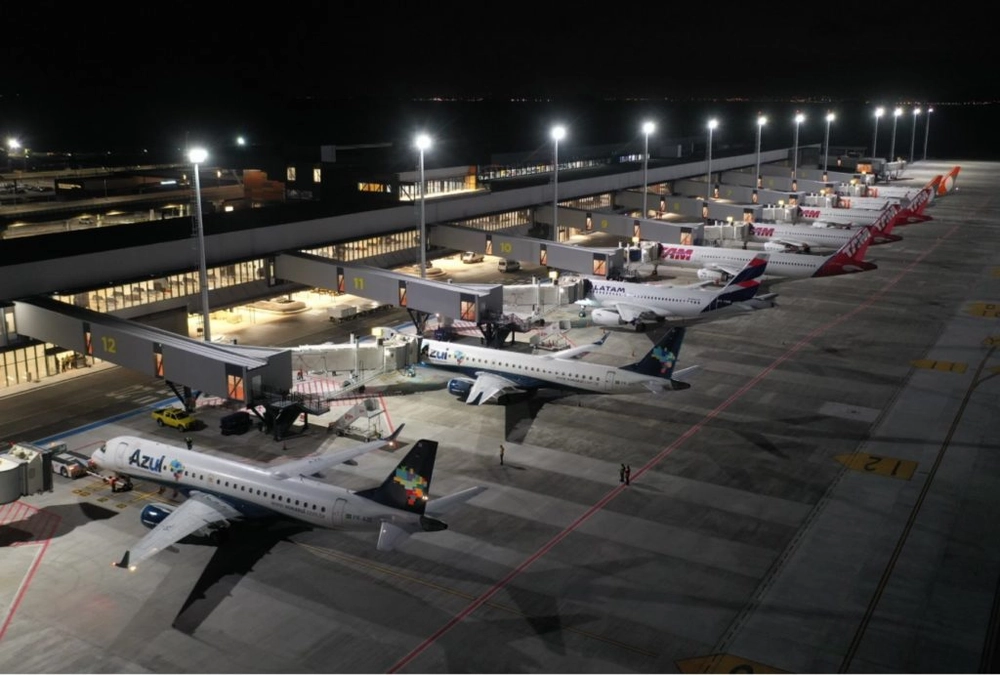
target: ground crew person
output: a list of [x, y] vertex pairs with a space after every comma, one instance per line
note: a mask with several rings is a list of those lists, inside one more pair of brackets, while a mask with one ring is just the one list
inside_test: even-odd
[[185, 440], [186, 445], [188, 450], [192, 449], [193, 443], [193, 441], [191, 437], [186, 437]]

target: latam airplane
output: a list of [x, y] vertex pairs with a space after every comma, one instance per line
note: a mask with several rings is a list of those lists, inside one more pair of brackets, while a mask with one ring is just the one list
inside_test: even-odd
[[895, 215], [900, 207], [892, 205], [881, 212], [879, 217], [869, 226], [816, 222], [811, 225], [805, 224], [790, 225], [774, 223], [751, 223], [748, 227], [748, 242], [764, 243], [764, 250], [771, 252], [785, 252], [808, 253], [824, 250], [836, 250], [842, 247], [857, 234], [859, 227], [870, 227], [872, 234], [872, 244], [899, 241], [902, 237], [891, 233], [896, 223]]
[[389, 551], [415, 531], [442, 531], [448, 525], [433, 517], [485, 490], [480, 485], [429, 501], [429, 491], [438, 442], [420, 439], [378, 487], [355, 492], [314, 479], [316, 473], [376, 449], [395, 446], [403, 424], [389, 437], [344, 450], [302, 458], [274, 466], [255, 466], [223, 457], [209, 455], [130, 435], [111, 438], [92, 454], [90, 468], [115, 472], [119, 476], [141, 479], [177, 489], [188, 497], [178, 506], [151, 503], [141, 511], [141, 520], [151, 530], [114, 565], [134, 571], [140, 562], [191, 535], [215, 536], [233, 520], [282, 515], [314, 526], [333, 529], [378, 529], [377, 550]]
[[[770, 253], [764, 277], [791, 279], [832, 276], [867, 271], [877, 269], [877, 264], [863, 260], [872, 239], [871, 226], [866, 226], [855, 231], [851, 239], [834, 253], [826, 257], [791, 253]], [[756, 254], [751, 251], [722, 247], [700, 246], [661, 245], [658, 258], [660, 263], [669, 266], [696, 269], [699, 280], [720, 283], [736, 275]]]
[[[690, 384], [677, 379], [697, 370], [697, 365], [675, 372], [675, 366], [686, 329], [682, 327], [671, 327], [638, 362], [622, 367], [618, 367], [575, 360], [605, 343], [608, 336], [607, 332], [596, 342], [544, 355], [521, 353], [471, 345], [418, 338], [421, 364], [462, 374], [448, 382], [448, 391], [468, 403], [481, 405], [506, 394], [532, 392], [542, 388], [554, 388], [577, 392], [602, 394], [661, 393], [689, 388]], [[392, 337], [396, 332], [383, 327], [383, 336]]]
[[760, 309], [773, 308], [775, 294], [758, 295], [760, 280], [766, 269], [769, 253], [758, 253], [721, 289], [714, 291], [699, 288], [667, 286], [608, 280], [597, 277], [585, 278], [583, 283], [585, 296], [575, 304], [594, 307], [590, 316], [594, 324], [612, 327], [630, 326], [637, 330], [644, 330], [647, 323], [664, 323], [674, 326], [686, 326], [748, 313]]
[[[891, 205], [887, 204], [881, 212], [870, 209], [810, 206], [799, 206], [799, 214], [803, 219], [838, 223], [853, 223], [861, 225], [872, 225]], [[931, 220], [930, 215], [925, 215], [924, 211], [931, 200], [933, 192], [931, 188], [925, 187], [897, 211], [894, 217], [894, 225], [900, 225]]]

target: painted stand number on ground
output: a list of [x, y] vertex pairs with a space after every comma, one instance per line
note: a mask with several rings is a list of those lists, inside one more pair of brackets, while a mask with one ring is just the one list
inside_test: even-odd
[[913, 461], [881, 456], [872, 455], [865, 453], [855, 453], [836, 456], [836, 460], [848, 468], [859, 471], [910, 481], [919, 463]]

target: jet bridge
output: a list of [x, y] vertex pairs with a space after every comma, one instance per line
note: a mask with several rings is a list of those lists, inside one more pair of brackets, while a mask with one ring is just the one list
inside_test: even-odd
[[[607, 212], [596, 212], [564, 207], [560, 207], [559, 212], [560, 222], [586, 233], [598, 232], [610, 234], [621, 237], [624, 242], [631, 243], [635, 238], [685, 245], [700, 244], [703, 238], [703, 224], [699, 222], [683, 222], [631, 217], [630, 215]], [[641, 211], [642, 207], [642, 192], [624, 191], [615, 193], [615, 203], [624, 208]], [[647, 195], [647, 206], [663, 211], [662, 196], [651, 194]], [[552, 206], [538, 207], [535, 213], [537, 219], [544, 221], [551, 216]], [[619, 261], [613, 261], [609, 268], [620, 269]]]
[[[489, 232], [477, 229], [450, 225], [434, 225], [430, 237], [434, 245], [461, 250], [469, 250], [532, 264], [537, 264], [572, 273], [607, 277], [624, 266], [624, 254], [617, 251], [599, 250], [499, 232]], [[568, 210], [560, 207], [560, 215]]]
[[19, 333], [165, 380], [187, 409], [193, 408], [196, 391], [251, 405], [269, 397], [267, 392], [289, 392], [292, 384], [292, 358], [290, 350], [215, 344], [193, 339], [164, 330], [65, 303], [46, 297], [39, 296], [14, 301], [15, 320]]
[[419, 334], [423, 335], [428, 317], [437, 315], [453, 320], [475, 322], [489, 345], [500, 346], [512, 329], [503, 313], [503, 285], [478, 285], [474, 287], [423, 279], [412, 275], [364, 265], [348, 265], [340, 261], [304, 252], [288, 252], [274, 257], [273, 276], [279, 279], [363, 297], [382, 303], [406, 308]]

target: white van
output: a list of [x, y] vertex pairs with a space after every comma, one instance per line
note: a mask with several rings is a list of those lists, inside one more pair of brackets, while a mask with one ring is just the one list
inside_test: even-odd
[[520, 270], [520, 265], [519, 261], [511, 259], [505, 259], [498, 262], [498, 270], [501, 272], [515, 272]]

